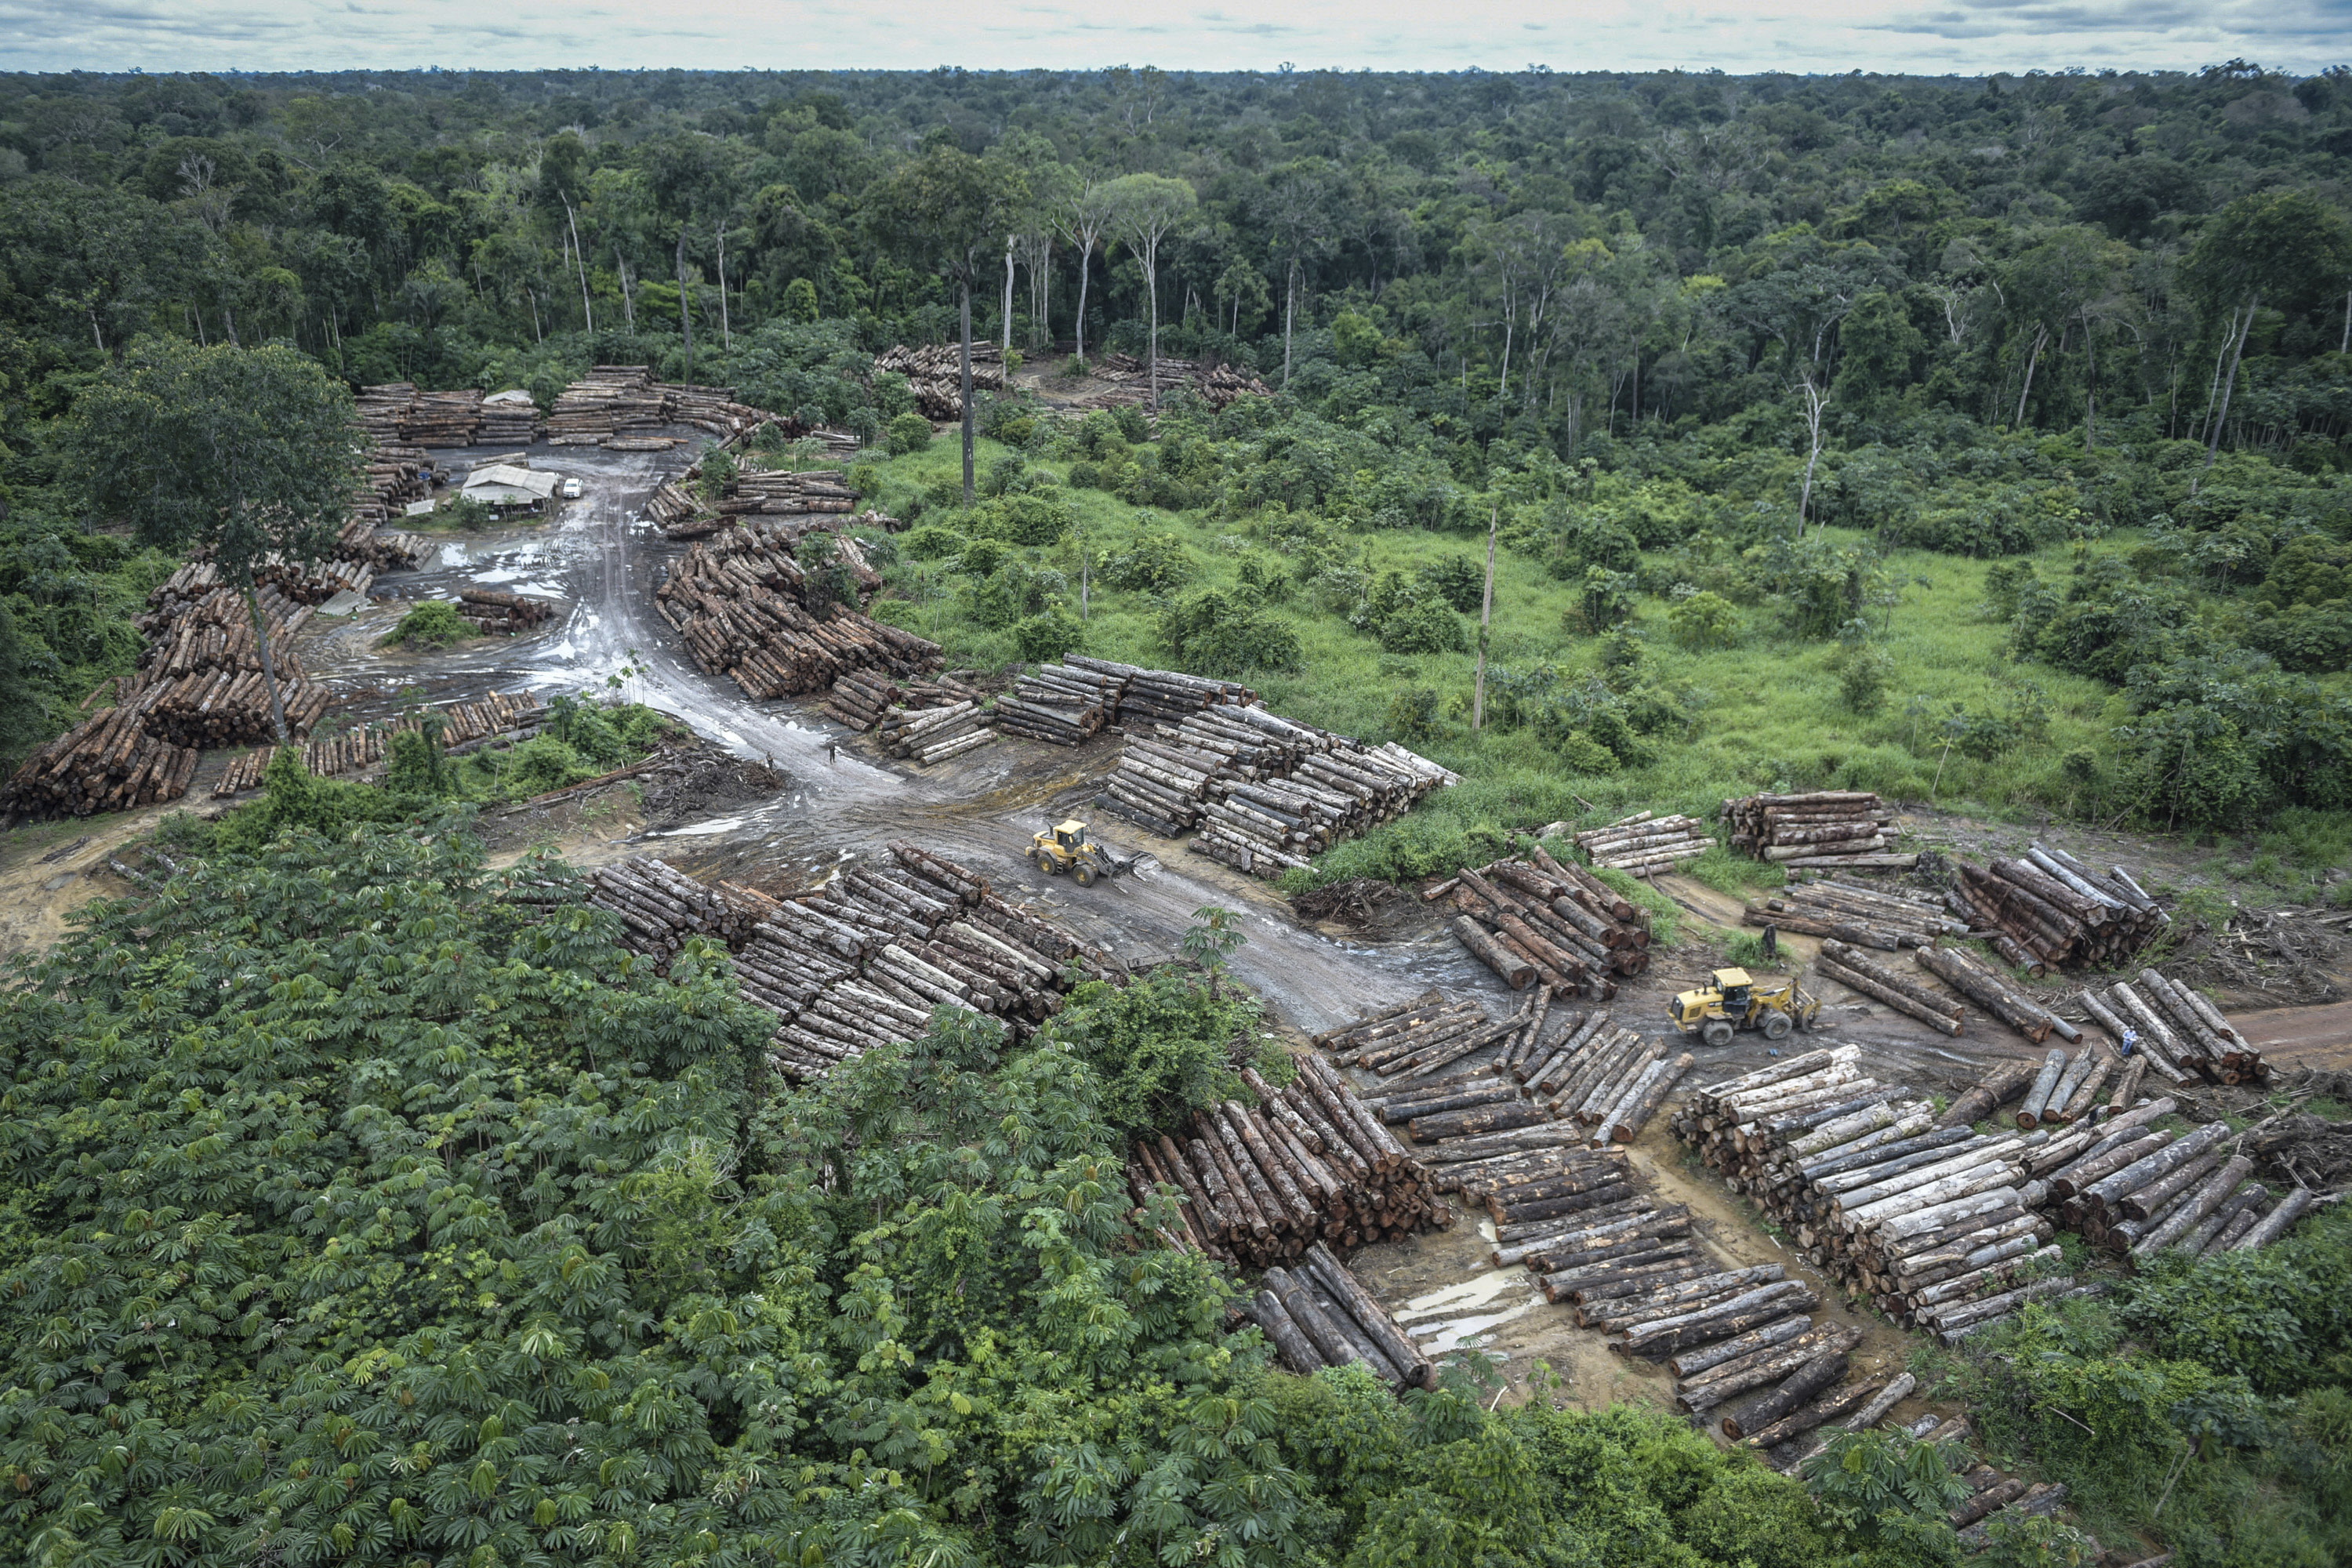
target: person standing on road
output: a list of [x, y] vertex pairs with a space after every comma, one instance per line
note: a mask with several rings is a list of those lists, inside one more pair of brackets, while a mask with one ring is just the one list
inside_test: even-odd
[[828, 763], [830, 766], [837, 766], [837, 756], [839, 746], [838, 739], [828, 741], [827, 744]]

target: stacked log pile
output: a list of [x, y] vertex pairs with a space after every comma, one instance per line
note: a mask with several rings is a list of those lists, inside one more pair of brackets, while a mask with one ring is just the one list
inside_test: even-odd
[[2130, 875], [2119, 866], [2099, 874], [2069, 855], [2036, 844], [2019, 858], [1997, 858], [1982, 868], [1958, 862], [1947, 906], [1971, 923], [2006, 961], [2038, 975], [2047, 968], [2112, 967], [2130, 960], [2154, 941], [2170, 921]]
[[1724, 801], [1723, 816], [1730, 829], [1730, 847], [1756, 858], [1790, 867], [1914, 868], [1917, 854], [1894, 851], [1895, 813], [1875, 793], [1825, 791], [1793, 795], [1763, 794]]
[[[445, 753], [472, 748], [498, 734], [527, 739], [543, 719], [545, 710], [535, 695], [526, 692], [488, 694], [481, 699], [455, 701], [425, 713], [405, 715], [391, 724], [356, 727], [341, 734], [313, 739], [302, 750], [307, 772], [317, 777], [332, 776], [377, 765], [387, 758], [392, 735], [423, 729], [429, 714], [437, 717]], [[266, 746], [233, 760], [212, 789], [214, 798], [226, 798], [260, 787], [274, 752]]]
[[477, 437], [478, 443], [494, 446], [526, 446], [537, 438], [539, 417], [535, 405], [527, 394], [486, 395], [479, 404], [479, 423]]
[[1631, 977], [1647, 971], [1651, 936], [1646, 915], [1587, 868], [1555, 859], [1538, 845], [1528, 860], [1509, 859], [1463, 871], [1423, 892], [1424, 901], [1449, 900], [1456, 912], [1447, 923], [1459, 942], [1516, 991], [1540, 980], [1554, 992], [1578, 991], [1599, 1001], [1615, 994], [1612, 975]]
[[992, 715], [973, 700], [964, 700], [940, 707], [914, 711], [894, 710], [881, 720], [877, 734], [885, 751], [891, 755], [929, 766], [995, 742], [997, 732], [989, 726]]
[[497, 590], [468, 587], [460, 590], [458, 614], [481, 634], [510, 636], [544, 623], [553, 616], [556, 606], [548, 600]]
[[2048, 1188], [2031, 1173], [2034, 1152], [2050, 1142], [2048, 1131], [1983, 1137], [1964, 1125], [1938, 1126], [1929, 1105], [1901, 1089], [1870, 1079], [1860, 1066], [1858, 1046], [1807, 1054], [1695, 1092], [1671, 1124], [1704, 1160], [1783, 1224], [1811, 1260], [1892, 1317], [1956, 1342], [2036, 1298], [2074, 1289], [2071, 1278], [2051, 1272], [2058, 1258], [2049, 1221], [2034, 1212]]
[[547, 439], [553, 445], [609, 445], [617, 438], [653, 433], [667, 422], [666, 401], [646, 366], [599, 366], [560, 395], [545, 425]]
[[623, 944], [666, 966], [691, 937], [700, 936], [731, 946], [738, 945], [749, 935], [734, 905], [718, 892], [655, 858], [640, 855], [589, 870], [587, 903], [617, 914], [624, 927]]
[[[876, 373], [894, 372], [907, 378], [919, 411], [935, 423], [955, 422], [962, 418], [961, 383], [961, 350], [959, 344], [917, 346], [897, 345], [877, 356], [873, 367]], [[1000, 345], [974, 342], [971, 349], [972, 383], [975, 391], [1003, 392], [1006, 384]]]
[[[247, 605], [240, 595], [227, 586], [205, 587], [210, 563], [191, 563], [150, 595], [154, 609], [134, 622], [152, 640], [141, 658], [146, 688], [142, 697], [142, 721], [151, 733], [183, 745], [200, 747], [258, 742], [276, 735], [269, 693]], [[309, 679], [289, 646], [291, 635], [311, 616], [311, 606], [289, 594], [318, 592], [292, 574], [289, 579], [270, 582], [257, 591], [289, 730], [297, 739], [306, 734], [332, 700], [328, 689]]]
[[76, 816], [148, 805], [179, 798], [193, 782], [199, 753], [149, 731], [142, 700], [161, 689], [151, 688], [131, 700], [103, 710], [32, 753], [0, 788], [0, 821]]
[[[714, 502], [704, 499], [700, 487], [702, 463], [698, 460], [677, 479], [663, 482], [647, 503], [647, 512], [670, 538], [700, 539], [728, 528], [738, 518], [754, 515], [795, 516], [836, 516], [854, 512], [856, 500], [842, 469], [770, 470], [743, 467], [728, 485], [726, 493]], [[879, 513], [873, 513], [875, 521], [896, 524]]]
[[399, 425], [418, 395], [415, 384], [403, 382], [362, 386], [354, 397], [355, 422], [369, 437], [381, 446], [399, 442]]
[[1962, 949], [1930, 946], [1914, 950], [1914, 963], [1937, 976], [1989, 1014], [2039, 1045], [2054, 1032], [2071, 1042], [2080, 1037], [2078, 1030], [2047, 1008], [2014, 990], [2007, 979]]
[[1645, 876], [1671, 870], [1683, 862], [1700, 858], [1714, 847], [1715, 840], [1706, 826], [1694, 818], [1678, 815], [1663, 817], [1643, 810], [1604, 827], [1576, 833], [1573, 839], [1592, 865]]
[[692, 657], [705, 674], [727, 673], [755, 700], [827, 689], [850, 668], [874, 668], [902, 678], [929, 674], [944, 665], [938, 645], [836, 604], [819, 616], [804, 609], [802, 600], [803, 572], [786, 542], [761, 530], [739, 526], [718, 539], [694, 545], [673, 566], [656, 594], [656, 608], [684, 639]]
[[477, 389], [460, 389], [456, 391], [415, 394], [398, 416], [396, 436], [404, 443], [425, 447], [472, 447], [477, 444], [482, 426], [481, 393]]
[[845, 670], [832, 686], [823, 710], [846, 727], [861, 732], [872, 730], [894, 707], [913, 712], [959, 703], [985, 701], [985, 692], [947, 674], [929, 679], [898, 679], [870, 668]]
[[1395, 1389], [1433, 1384], [1434, 1372], [1428, 1358], [1371, 1295], [1319, 1241], [1307, 1248], [1297, 1269], [1276, 1265], [1265, 1269], [1262, 1285], [1244, 1310], [1293, 1371], [1305, 1375], [1326, 1366], [1344, 1366], [1360, 1361]]
[[1793, 884], [1746, 905], [1743, 919], [1750, 926], [1771, 926], [1794, 933], [1835, 939], [1849, 944], [1891, 952], [1931, 945], [1943, 936], [1964, 937], [1970, 933], [1969, 924], [1949, 916], [1939, 904], [1894, 889], [1864, 887], [1843, 880], [1825, 878], [1802, 884]]
[[2127, 1030], [2132, 1036], [2131, 1047], [2175, 1082], [2188, 1082], [2193, 1074], [2210, 1083], [2268, 1084], [2272, 1068], [2258, 1051], [2204, 995], [2151, 968], [2142, 968], [2135, 982], [2117, 981], [2103, 993], [2087, 989], [2075, 999], [2122, 1048]]
[[1122, 678], [1098, 670], [1064, 663], [1045, 665], [1017, 679], [1011, 697], [997, 700], [999, 728], [1053, 743], [1076, 747], [1108, 725], [1127, 683]]
[[2176, 1100], [2167, 1098], [2142, 1103], [2095, 1124], [2084, 1121], [2036, 1152], [2033, 1163], [2059, 1222], [2077, 1231], [2086, 1242], [2139, 1262], [2168, 1248], [2198, 1255], [2260, 1248], [2285, 1234], [2316, 1200], [2312, 1191], [2298, 1184], [2272, 1202], [2273, 1194], [2261, 1183], [2249, 1182], [2254, 1161], [2242, 1150], [2246, 1139], [2218, 1120], [2177, 1135], [2154, 1124], [2181, 1109]]
[[1868, 996], [1948, 1036], [1958, 1037], [1964, 1031], [1966, 1010], [1943, 993], [1874, 958], [1866, 950], [1832, 936], [1823, 938], [1814, 966], [1815, 973]]
[[1388, 1241], [1450, 1222], [1450, 1215], [1435, 1196], [1425, 1170], [1369, 1111], [1329, 1065], [1312, 1058], [1299, 1061], [1299, 1077], [1279, 1090], [1246, 1067], [1242, 1075], [1259, 1102], [1250, 1107], [1232, 1100], [1198, 1111], [1173, 1135], [1135, 1143], [1127, 1177], [1140, 1200], [1162, 1187], [1173, 1196], [1187, 1246], [1251, 1269], [1280, 1265], [1326, 1246], [1347, 1249]]
[[1093, 672], [1118, 683], [1115, 721], [1125, 723], [1141, 720], [1180, 724], [1187, 715], [1213, 706], [1244, 706], [1256, 702], [1255, 691], [1236, 683], [1173, 671], [1150, 669], [1078, 655], [1066, 655], [1063, 663], [1069, 669]]
[[[1243, 396], [1271, 396], [1271, 390], [1260, 380], [1222, 363], [1211, 365], [1192, 361], [1162, 357], [1157, 363], [1159, 384], [1163, 396], [1179, 387], [1188, 387], [1213, 408], [1221, 410]], [[1097, 379], [1111, 384], [1077, 401], [1073, 407], [1089, 409], [1143, 404], [1149, 395], [1151, 367], [1140, 357], [1121, 353], [1106, 354], [1092, 371]]]
[[656, 383], [653, 389], [662, 397], [664, 423], [691, 425], [729, 443], [749, 434], [760, 426], [775, 421], [770, 413], [737, 402], [735, 388]]

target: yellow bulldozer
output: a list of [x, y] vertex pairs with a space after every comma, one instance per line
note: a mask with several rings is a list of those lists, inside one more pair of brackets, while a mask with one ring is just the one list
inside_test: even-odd
[[1033, 836], [1030, 858], [1041, 872], [1050, 876], [1066, 873], [1082, 887], [1092, 887], [1097, 881], [1150, 871], [1158, 866], [1157, 858], [1148, 853], [1121, 859], [1087, 837], [1089, 825], [1074, 817]]
[[1710, 1047], [1728, 1046], [1738, 1030], [1758, 1030], [1769, 1040], [1783, 1039], [1798, 1027], [1811, 1029], [1821, 1007], [1820, 999], [1806, 992], [1792, 979], [1772, 987], [1759, 984], [1741, 967], [1714, 970], [1709, 984], [1678, 994], [1668, 1007], [1670, 1020], [1682, 1034], [1696, 1034]]

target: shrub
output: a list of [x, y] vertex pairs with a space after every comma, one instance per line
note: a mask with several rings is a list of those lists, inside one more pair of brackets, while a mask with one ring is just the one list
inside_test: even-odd
[[975, 537], [996, 539], [1026, 547], [1040, 547], [1058, 542], [1068, 531], [1072, 520], [1068, 507], [1057, 501], [1032, 494], [1013, 494], [992, 503], [975, 514], [968, 527]]
[[1427, 740], [1436, 732], [1440, 702], [1439, 693], [1427, 688], [1412, 688], [1397, 691], [1391, 699], [1384, 724], [1390, 734], [1401, 742], [1409, 743]]
[[1015, 651], [1021, 659], [1034, 663], [1053, 662], [1070, 651], [1084, 651], [1086, 626], [1067, 607], [1056, 604], [1041, 614], [1017, 622], [1011, 630]]
[[1379, 626], [1379, 641], [1384, 651], [1399, 654], [1422, 654], [1465, 651], [1470, 644], [1463, 618], [1441, 601], [1428, 600], [1405, 605], [1385, 618]]
[[1838, 671], [1841, 696], [1846, 706], [1857, 713], [1874, 713], [1882, 708], [1895, 672], [1892, 657], [1873, 643], [1842, 650]]
[[1202, 674], [1232, 678], [1260, 670], [1296, 671], [1303, 666], [1303, 653], [1297, 631], [1284, 621], [1257, 613], [1236, 597], [1212, 591], [1171, 607], [1160, 616], [1160, 637], [1181, 668]]
[[1667, 613], [1669, 633], [1679, 646], [1692, 649], [1725, 648], [1738, 642], [1741, 627], [1739, 612], [1733, 604], [1712, 592], [1701, 591], [1677, 601]]
[[908, 558], [920, 563], [954, 557], [964, 551], [967, 542], [963, 535], [951, 529], [935, 524], [925, 524], [913, 529], [898, 539], [898, 548]]
[[929, 419], [911, 410], [891, 417], [886, 428], [886, 448], [894, 456], [905, 456], [922, 451], [929, 447], [934, 436]]
[[1454, 554], [1423, 565], [1416, 574], [1423, 586], [1450, 605], [1455, 610], [1468, 615], [1480, 609], [1484, 592], [1484, 566], [1467, 555]]
[[435, 514], [437, 521], [469, 531], [478, 531], [492, 525], [498, 518], [494, 508], [477, 498], [460, 495], [444, 500], [436, 508]]
[[1103, 563], [1101, 576], [1113, 588], [1158, 594], [1181, 584], [1193, 574], [1196, 563], [1188, 549], [1175, 534], [1157, 531], [1139, 533], [1127, 550], [1114, 553]]
[[475, 626], [459, 614], [455, 606], [446, 601], [427, 601], [408, 611], [398, 624], [382, 640], [382, 645], [443, 647], [477, 635]]

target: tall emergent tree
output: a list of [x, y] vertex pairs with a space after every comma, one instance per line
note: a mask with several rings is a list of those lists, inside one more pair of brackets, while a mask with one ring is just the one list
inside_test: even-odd
[[2230, 331], [2221, 346], [2227, 367], [2218, 376], [2218, 408], [2212, 412], [2208, 435], [2209, 468], [2217, 457], [2241, 362], [2259, 309], [2265, 298], [2275, 303], [2304, 302], [2315, 296], [2332, 296], [2352, 272], [2352, 225], [2339, 213], [2305, 193], [2291, 190], [2270, 190], [2237, 198], [2204, 228], [2185, 266], [2186, 279], [2211, 312], [2230, 308]]
[[1157, 356], [1159, 249], [1163, 237], [1197, 207], [1197, 195], [1189, 182], [1150, 174], [1136, 174], [1113, 182], [1108, 193], [1118, 230], [1135, 252], [1144, 272], [1149, 306], [1149, 356], [1148, 384], [1150, 407], [1158, 408]]
[[61, 440], [69, 477], [94, 512], [129, 521], [142, 542], [170, 550], [207, 551], [226, 582], [242, 595], [251, 617], [279, 743], [289, 739], [273, 656], [255, 588], [257, 572], [273, 559], [300, 560], [322, 556], [347, 518], [358, 475], [351, 393], [316, 362], [290, 348], [198, 347], [175, 339], [142, 340], [79, 398]]
[[1027, 186], [1017, 170], [1004, 163], [979, 159], [950, 145], [939, 145], [894, 173], [877, 189], [868, 210], [868, 221], [884, 240], [913, 264], [931, 268], [958, 289], [960, 303], [961, 384], [963, 503], [971, 506], [974, 496], [975, 415], [971, 370], [971, 292], [978, 276], [1025, 200]]

